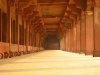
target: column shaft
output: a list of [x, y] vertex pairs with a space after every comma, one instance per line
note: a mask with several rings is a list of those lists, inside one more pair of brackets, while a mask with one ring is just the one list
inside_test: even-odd
[[82, 15], [81, 24], [81, 46], [80, 53], [85, 53], [86, 49], [86, 21], [85, 23], [86, 19], [85, 21], [85, 15]]
[[100, 56], [100, 6], [95, 6], [94, 9], [94, 48], [93, 55], [94, 57], [99, 56]]
[[81, 41], [81, 37], [80, 24], [80, 19], [77, 23], [77, 34], [76, 32], [77, 38], [77, 53], [80, 53], [80, 47]]
[[93, 41], [94, 43], [93, 32], [93, 15], [88, 15], [87, 13], [86, 18], [86, 50], [85, 54], [88, 55], [92, 55], [93, 54], [94, 46]]

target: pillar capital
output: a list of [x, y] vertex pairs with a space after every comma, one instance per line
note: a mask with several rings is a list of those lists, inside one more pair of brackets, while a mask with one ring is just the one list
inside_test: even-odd
[[7, 0], [6, 0], [7, 2], [7, 6], [11, 6], [14, 7], [15, 5], [15, 1]]
[[86, 12], [82, 12], [81, 15], [81, 20], [84, 20], [85, 18]]
[[93, 2], [95, 6], [99, 6], [100, 8], [100, 0], [94, 0], [94, 2]]
[[93, 0], [89, 0], [88, 2], [87, 0], [87, 4], [86, 15], [93, 15], [93, 8], [94, 4]]
[[86, 15], [93, 15], [93, 11], [88, 11], [90, 10], [86, 11]]
[[11, 6], [11, 0], [6, 0], [7, 2], [7, 6]]

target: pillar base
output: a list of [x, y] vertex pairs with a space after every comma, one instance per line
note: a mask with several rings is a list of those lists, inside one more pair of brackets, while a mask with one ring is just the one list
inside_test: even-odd
[[93, 57], [100, 57], [100, 51], [93, 51]]
[[92, 55], [94, 54], [90, 52], [86, 52], [85, 55]]
[[0, 59], [3, 59], [4, 57], [3, 53], [0, 53]]
[[80, 50], [80, 54], [85, 54], [85, 50]]

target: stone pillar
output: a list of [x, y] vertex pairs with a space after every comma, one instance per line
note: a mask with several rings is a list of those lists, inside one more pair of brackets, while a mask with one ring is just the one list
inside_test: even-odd
[[86, 18], [86, 50], [85, 54], [88, 55], [92, 55], [93, 53], [94, 48], [94, 44], [93, 31], [93, 12], [91, 11], [87, 11]]
[[63, 36], [62, 41], [62, 50], [65, 51], [65, 40]]
[[70, 51], [70, 34], [69, 27], [66, 33], [66, 51]]
[[27, 20], [26, 25], [26, 51], [28, 51], [29, 41], [29, 22]]
[[41, 41], [41, 46], [43, 51], [44, 49], [44, 39], [45, 41], [44, 36]]
[[33, 52], [33, 34], [31, 32], [31, 49]]
[[[34, 39], [35, 41], [34, 35], [34, 31], [31, 33], [31, 41], [32, 51], [34, 51], [34, 41], [35, 43]], [[33, 28], [32, 26], [32, 30], [34, 30]]]
[[41, 49], [41, 36], [39, 36], [39, 52]]
[[64, 39], [63, 37], [60, 41], [60, 49], [63, 50], [64, 50]]
[[70, 33], [70, 27], [68, 30], [68, 50], [70, 53], [70, 41], [71, 39], [70, 36], [71, 38]]
[[86, 19], [85, 21], [85, 16], [86, 15], [82, 14], [81, 19], [81, 44], [80, 53], [85, 53], [86, 49], [86, 21], [85, 23]]
[[0, 8], [0, 43], [2, 40], [2, 12]]
[[62, 47], [63, 52], [64, 50], [64, 36], [62, 39], [62, 45], [61, 43]]
[[60, 41], [60, 50], [62, 50], [61, 42], [61, 38]]
[[[29, 25], [29, 37], [28, 42], [29, 40], [29, 45], [27, 46], [31, 47], [31, 25]], [[29, 52], [31, 49], [32, 48], [29, 48]]]
[[39, 42], [40, 50], [42, 50], [42, 35], [40, 38], [40, 44]]
[[76, 45], [77, 47], [76, 40], [76, 24], [74, 24], [73, 31], [73, 52], [77, 53], [76, 52]]
[[13, 42], [13, 36], [14, 30], [13, 19], [11, 17], [11, 42], [13, 45], [14, 40]]
[[[66, 44], [67, 46], [66, 42], [67, 44], [66, 39], [66, 35], [64, 35], [64, 41], [63, 39], [64, 43], [64, 51], [66, 51]], [[66, 33], [66, 32], [65, 31], [65, 33]]]
[[30, 49], [32, 52], [32, 33], [30, 31]]
[[94, 48], [93, 55], [94, 57], [98, 57], [99, 56], [100, 58], [100, 0], [95, 0], [96, 6], [95, 4], [94, 11]]
[[19, 23], [18, 18], [19, 20], [19, 11], [17, 7], [16, 10], [16, 43], [18, 46], [18, 52], [19, 50], [19, 43], [20, 39], [19, 34], [20, 36], [20, 30], [19, 25], [20, 27]]
[[25, 21], [24, 28], [24, 48], [26, 51], [26, 47], [25, 49], [26, 45], [26, 23]]
[[34, 37], [33, 39], [33, 33], [31, 33], [31, 38], [32, 42], [31, 40], [32, 51], [33, 51], [33, 41]]
[[36, 46], [36, 52], [38, 50], [39, 40], [39, 34], [40, 33], [36, 32], [35, 41], [35, 45], [36, 43], [35, 48]]
[[69, 40], [68, 32], [66, 32], [66, 39], [65, 37], [66, 41], [65, 39], [66, 47], [66, 51], [68, 51], [68, 38]]
[[74, 43], [73, 40], [73, 26], [70, 30], [70, 52], [73, 52], [74, 49], [73, 44]]
[[25, 46], [24, 39], [24, 35], [25, 37], [24, 31], [25, 27], [24, 29], [25, 24], [24, 21], [25, 21], [24, 16], [22, 13], [22, 36], [23, 34], [22, 38], [23, 50], [24, 52], [24, 44]]
[[9, 44], [9, 52], [11, 49], [11, 15], [10, 11], [11, 5], [11, 1], [9, 0], [7, 0], [7, 41]]
[[81, 34], [80, 27], [81, 23], [80, 25], [80, 20], [77, 21], [77, 26], [76, 37], [77, 43], [76, 52], [79, 53], [80, 53], [80, 49], [81, 39]]
[[34, 51], [35, 51], [36, 43], [36, 31], [33, 36], [34, 37], [33, 40]]
[[39, 36], [39, 52], [41, 49], [41, 36]]
[[36, 36], [36, 51], [38, 51], [39, 43], [39, 33], [37, 31]]
[[33, 30], [32, 37], [32, 51], [34, 51], [34, 32]]

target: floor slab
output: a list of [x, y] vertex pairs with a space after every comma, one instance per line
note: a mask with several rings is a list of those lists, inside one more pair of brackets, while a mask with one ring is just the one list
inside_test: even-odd
[[27, 55], [24, 55], [19, 57], [15, 57], [13, 58], [0, 60], [0, 75], [9, 75], [7, 74], [12, 75], [100, 75], [100, 57], [85, 56], [84, 54], [79, 54], [71, 53], [59, 50], [48, 50], [40, 52]]

